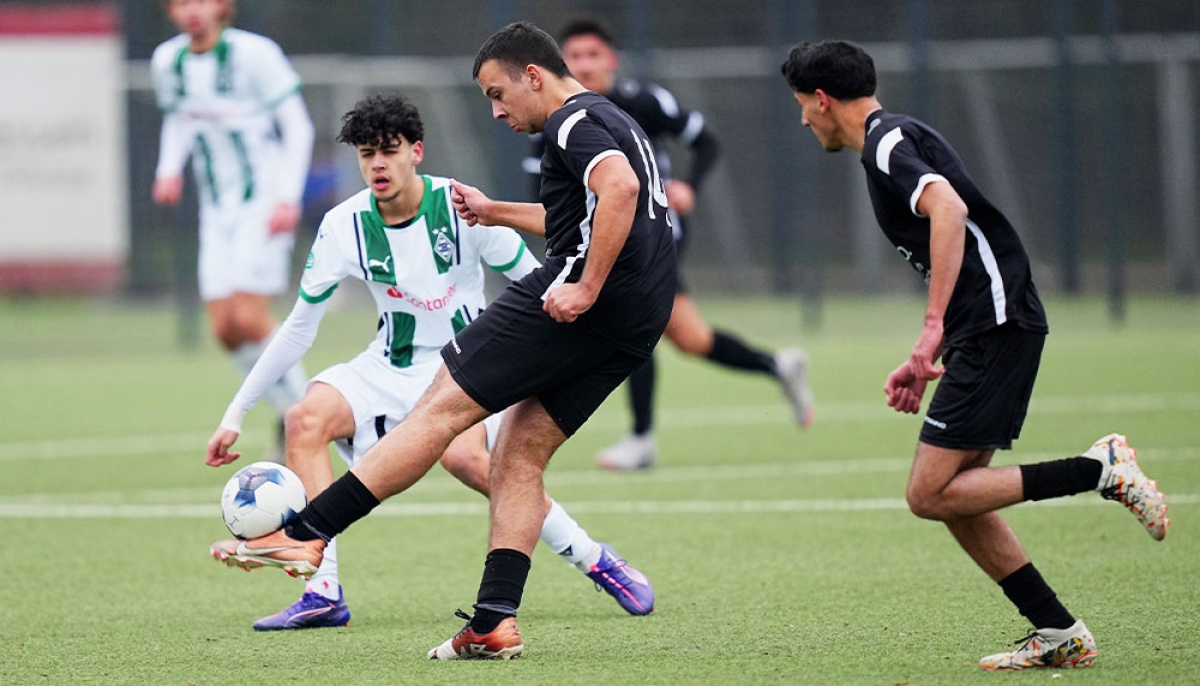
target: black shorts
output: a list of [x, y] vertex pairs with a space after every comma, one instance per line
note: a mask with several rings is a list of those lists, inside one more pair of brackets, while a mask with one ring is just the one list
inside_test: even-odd
[[526, 398], [536, 397], [566, 436], [572, 436], [630, 373], [645, 362], [646, 358], [621, 349], [593, 333], [591, 329], [579, 323], [559, 323], [543, 311], [541, 297], [513, 283], [477, 318], [442, 349], [442, 355], [453, 378], [470, 397], [490, 412], [498, 412]]
[[949, 449], [974, 450], [1009, 449], [1020, 434], [1038, 371], [1046, 334], [1023, 331], [1014, 324], [1007, 324], [949, 346], [943, 353], [945, 370], [927, 410], [920, 436], [921, 443]]

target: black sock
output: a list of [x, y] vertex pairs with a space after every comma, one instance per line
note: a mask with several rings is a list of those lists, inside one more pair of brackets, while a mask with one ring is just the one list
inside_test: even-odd
[[1073, 457], [1064, 459], [1034, 464], [1020, 465], [1023, 485], [1023, 499], [1035, 501], [1071, 495], [1095, 489], [1098, 484], [1103, 466], [1096, 460], [1084, 457]]
[[722, 365], [737, 369], [762, 372], [773, 376], [777, 376], [774, 358], [772, 354], [751, 347], [733, 335], [719, 330], [714, 330], [713, 346], [706, 358]]
[[653, 424], [653, 398], [656, 374], [656, 366], [654, 358], [650, 357], [638, 368], [631, 373], [628, 380], [628, 388], [634, 421], [633, 434], [641, 436], [650, 432]]
[[478, 634], [490, 633], [506, 617], [515, 616], [523, 595], [523, 590], [531, 565], [530, 558], [519, 551], [511, 549], [497, 549], [489, 552], [485, 562], [485, 568], [474, 607], [476, 611], [470, 622], [472, 629]]
[[1032, 563], [1028, 563], [998, 582], [1005, 594], [1023, 616], [1029, 619], [1035, 628], [1067, 629], [1077, 621], [1058, 600], [1056, 595], [1043, 579]]
[[327, 489], [312, 500], [302, 512], [285, 527], [288, 536], [297, 540], [312, 540], [319, 538], [327, 542], [373, 510], [380, 502], [353, 472], [347, 472]]

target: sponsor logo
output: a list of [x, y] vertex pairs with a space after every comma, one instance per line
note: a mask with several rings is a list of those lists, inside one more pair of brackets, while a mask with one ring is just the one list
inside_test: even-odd
[[416, 309], [426, 311], [435, 311], [443, 309], [450, 305], [457, 290], [457, 283], [452, 283], [443, 296], [431, 299], [423, 299], [417, 296], [411, 295], [406, 295], [395, 286], [388, 287], [386, 293], [391, 297], [403, 300]]
[[314, 252], [310, 251], [306, 260], [305, 269], [311, 269], [315, 264], [315, 257]]
[[947, 424], [943, 422], [939, 421], [928, 416], [924, 416], [924, 422], [938, 429], [943, 430], [947, 429]]
[[897, 246], [897, 250], [904, 258], [922, 277], [927, 287], [930, 283], [931, 275], [930, 269], [920, 262], [913, 262], [912, 258], [913, 252], [903, 246]]

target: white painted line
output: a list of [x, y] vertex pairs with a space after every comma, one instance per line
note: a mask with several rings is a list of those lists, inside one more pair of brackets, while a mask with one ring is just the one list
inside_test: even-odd
[[[723, 501], [705, 500], [678, 501], [660, 500], [636, 501], [583, 501], [564, 503], [573, 514], [618, 515], [707, 515], [832, 512], [907, 511], [908, 507], [903, 498], [878, 498], [872, 499], [760, 500]], [[77, 505], [61, 503], [15, 504], [0, 504], [0, 518], [63, 519], [212, 519], [219, 522], [218, 508], [214, 504], [110, 505], [93, 504]], [[431, 503], [386, 503], [371, 513], [371, 517], [410, 517], [487, 516], [487, 502], [455, 502]], [[1023, 504], [1019, 507], [1115, 507], [1111, 503], [1097, 497], [1077, 497]], [[1167, 495], [1168, 504], [1174, 506], [1200, 503], [1200, 494]]]
[[[71, 458], [141, 456], [194, 453], [199, 461], [211, 432], [206, 431], [191, 431], [155, 435], [113, 436], [0, 442], [0, 462]], [[1123, 415], [1159, 412], [1200, 412], [1200, 392], [1068, 396], [1034, 398], [1029, 415], [1108, 414]], [[689, 408], [665, 407], [660, 409], [657, 424], [664, 431], [690, 429], [791, 424], [790, 411], [785, 404], [706, 406]], [[913, 422], [914, 432], [919, 425], [919, 417], [897, 413], [886, 407], [881, 395], [879, 402], [830, 402], [817, 404], [817, 420], [820, 424], [845, 422], [894, 420]], [[628, 421], [623, 413], [608, 413], [589, 422], [582, 430], [586, 432], [613, 432], [627, 429]], [[238, 448], [251, 455], [266, 449], [266, 438], [253, 430], [238, 443]]]

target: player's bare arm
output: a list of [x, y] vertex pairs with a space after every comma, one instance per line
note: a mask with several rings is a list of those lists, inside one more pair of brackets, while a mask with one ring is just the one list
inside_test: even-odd
[[182, 196], [183, 180], [181, 175], [173, 175], [156, 179], [153, 185], [152, 194], [154, 200], [157, 204], [172, 206], [178, 204]]
[[300, 207], [296, 203], [282, 202], [275, 206], [269, 219], [268, 228], [269, 232], [273, 235], [293, 233], [298, 225], [301, 215]]
[[545, 209], [540, 203], [530, 203], [508, 202], [492, 200], [477, 188], [452, 179], [450, 183], [453, 190], [451, 197], [456, 213], [470, 226], [480, 225], [489, 226], [506, 226], [532, 235], [545, 236]]
[[597, 200], [593, 220], [593, 231], [583, 274], [577, 283], [563, 285], [550, 291], [545, 298], [544, 310], [559, 322], [572, 322], [594, 303], [629, 233], [637, 207], [640, 182], [625, 157], [613, 155], [606, 158], [595, 165], [588, 179], [588, 187], [596, 194]]
[[945, 369], [941, 366], [934, 366], [942, 351], [944, 315], [961, 270], [965, 245], [967, 210], [966, 204], [947, 181], [934, 181], [925, 187], [916, 204], [918, 212], [930, 218], [930, 279], [927, 307], [922, 331], [912, 351], [910, 362], [914, 375], [928, 380], [939, 377]]
[[696, 197], [694, 188], [686, 182], [675, 179], [668, 179], [663, 183], [668, 200], [669, 207], [681, 215], [685, 216], [691, 213], [695, 205]]

